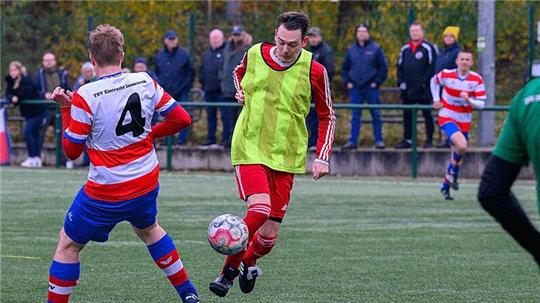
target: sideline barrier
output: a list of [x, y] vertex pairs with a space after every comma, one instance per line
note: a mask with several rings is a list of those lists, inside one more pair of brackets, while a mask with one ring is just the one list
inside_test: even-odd
[[[434, 109], [429, 105], [425, 105], [415, 104], [411, 105], [393, 104], [362, 104], [334, 103], [334, 110], [374, 109], [385, 110], [408, 110], [412, 111], [412, 119], [413, 123], [412, 134], [412, 144], [411, 163], [412, 179], [417, 177], [418, 154], [417, 137], [418, 133], [417, 128], [418, 110]], [[55, 141], [56, 167], [61, 167], [62, 149], [61, 143], [62, 135], [61, 130], [62, 126], [61, 121], [61, 116], [59, 108], [55, 106]], [[179, 102], [178, 104], [185, 108], [227, 107], [241, 107], [241, 104], [234, 102]], [[166, 168], [169, 172], [172, 170], [173, 136], [166, 137], [167, 148], [166, 153]], [[504, 105], [496, 105], [494, 106], [487, 106], [483, 109], [478, 111], [508, 111], [510, 106]], [[26, 100], [21, 103], [30, 104], [56, 104], [48, 100]]]

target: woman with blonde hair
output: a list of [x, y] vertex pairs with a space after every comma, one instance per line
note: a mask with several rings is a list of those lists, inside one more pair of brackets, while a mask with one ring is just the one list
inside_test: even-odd
[[25, 126], [23, 131], [28, 153], [27, 159], [20, 164], [24, 167], [42, 167], [41, 155], [41, 151], [43, 143], [43, 138], [40, 133], [41, 129], [46, 124], [47, 110], [47, 105], [43, 104], [26, 104], [21, 101], [39, 98], [39, 94], [36, 86], [31, 77], [27, 75], [26, 67], [19, 61], [12, 61], [9, 65], [9, 72], [5, 79], [7, 84], [6, 97], [9, 102], [19, 107], [21, 114], [25, 119]]

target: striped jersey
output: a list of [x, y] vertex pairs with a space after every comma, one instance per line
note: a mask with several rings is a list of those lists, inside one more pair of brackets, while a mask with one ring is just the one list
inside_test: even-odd
[[151, 120], [155, 110], [164, 116], [177, 105], [176, 101], [167, 93], [146, 73], [119, 73], [103, 77], [99, 80], [82, 86], [73, 96], [71, 110], [71, 123], [64, 133], [65, 137], [74, 143], [86, 143], [86, 149], [90, 159], [90, 166], [87, 183], [84, 188], [86, 193], [94, 199], [111, 202], [125, 201], [145, 194], [153, 190], [158, 184], [159, 166], [151, 135]]
[[476, 72], [471, 71], [464, 77], [459, 75], [457, 69], [445, 69], [434, 76], [434, 82], [438, 85], [444, 87], [442, 92], [441, 101], [443, 107], [439, 110], [438, 117], [439, 125], [444, 125], [445, 123], [452, 122], [456, 123], [463, 132], [469, 132], [472, 116], [473, 106], [467, 101], [460, 97], [461, 92], [465, 92], [476, 102], [485, 102], [486, 98], [486, 93], [482, 77]]

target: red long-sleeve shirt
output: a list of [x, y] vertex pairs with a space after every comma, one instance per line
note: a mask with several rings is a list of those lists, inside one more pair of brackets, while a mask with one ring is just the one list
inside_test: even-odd
[[[316, 153], [318, 159], [327, 162], [329, 161], [334, 139], [334, 135], [336, 123], [336, 119], [332, 101], [329, 80], [326, 69], [320, 63], [313, 61], [311, 65], [310, 79], [312, 90], [312, 97], [319, 120], [317, 148]], [[263, 58], [273, 69], [280, 70], [285, 70], [289, 66], [282, 66], [272, 58], [271, 49], [275, 46], [269, 43], [262, 44], [262, 52]], [[245, 74], [247, 59], [245, 54], [242, 60], [235, 70], [233, 77], [236, 89], [240, 91], [242, 89], [240, 84]]]

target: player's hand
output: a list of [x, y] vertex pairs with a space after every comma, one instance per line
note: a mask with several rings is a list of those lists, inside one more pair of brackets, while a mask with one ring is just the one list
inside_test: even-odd
[[11, 99], [11, 103], [15, 104], [18, 103], [19, 100], [17, 96], [13, 96]]
[[353, 87], [353, 83], [352, 82], [348, 82], [347, 85], [347, 89], [352, 89]]
[[460, 95], [461, 98], [468, 102], [470, 102], [469, 99], [469, 94], [466, 92], [461, 92]]
[[442, 102], [441, 104], [440, 100], [436, 100], [436, 102], [434, 99], [433, 107], [434, 109], [438, 109], [442, 108]]
[[71, 106], [72, 102], [73, 94], [72, 92], [68, 90], [64, 90], [64, 89], [60, 87], [56, 87], [51, 94], [48, 99], [53, 100], [55, 101], [60, 108], [67, 108]]
[[51, 99], [52, 93], [50, 92], [46, 92], [44, 96], [46, 100], [47, 99]]
[[329, 164], [327, 163], [323, 163], [320, 161], [314, 161], [312, 165], [312, 173], [314, 180], [317, 180], [321, 178], [329, 173]]
[[237, 90], [236, 95], [235, 93], [235, 97], [240, 104], [244, 105], [245, 100], [242, 90]]

